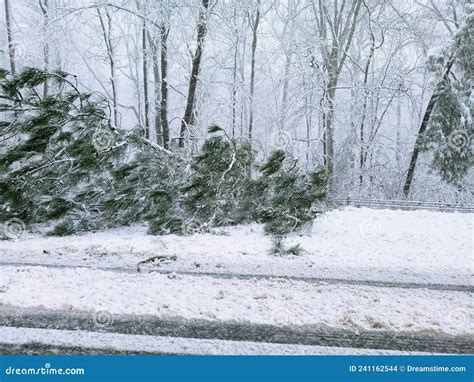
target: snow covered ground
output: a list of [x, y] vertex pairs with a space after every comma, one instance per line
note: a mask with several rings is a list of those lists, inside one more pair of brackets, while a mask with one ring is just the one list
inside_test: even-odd
[[263, 233], [262, 226], [256, 225], [224, 228], [213, 234], [199, 234], [188, 236], [171, 235], [159, 237], [146, 234], [146, 228], [137, 226], [61, 238], [47, 238], [30, 234], [16, 241], [0, 241], [0, 262], [57, 264], [86, 266], [96, 268], [110, 268], [121, 267], [136, 271], [138, 263], [154, 256], [162, 256], [177, 259], [157, 262], [150, 267], [170, 271], [181, 271], [250, 274], [328, 278], [471, 285], [473, 278], [473, 214], [451, 213], [424, 211], [399, 211], [350, 208], [331, 211], [315, 222], [311, 232], [303, 236], [293, 235], [288, 238], [288, 244], [300, 243], [306, 252], [301, 256], [276, 257], [267, 254], [272, 242]]
[[201, 276], [163, 275], [158, 273], [134, 274], [80, 268], [56, 269], [37, 267], [11, 267], [3, 266], [0, 282], [0, 304], [31, 308], [35, 307], [51, 309], [81, 310], [111, 314], [153, 315], [163, 319], [199, 319], [275, 325], [346, 329], [356, 332], [363, 329], [370, 330], [404, 331], [455, 334], [474, 334], [474, 323], [472, 316], [474, 305], [472, 292], [438, 291], [423, 289], [381, 288], [364, 286], [319, 284], [280, 279], [266, 280], [230, 280]]
[[[229, 227], [212, 233], [187, 236], [168, 235], [162, 237], [147, 235], [145, 227], [137, 226], [61, 238], [45, 237], [30, 233], [15, 241], [0, 241], [0, 307], [13, 307], [90, 311], [92, 316], [105, 313], [106, 317], [123, 314], [152, 315], [162, 319], [202, 319], [217, 322], [231, 322], [350, 330], [356, 333], [363, 330], [456, 335], [474, 337], [474, 296], [470, 291], [438, 290], [423, 288], [378, 287], [367, 285], [331, 284], [288, 279], [292, 277], [378, 281], [403, 283], [472, 285], [473, 265], [473, 214], [345, 208], [331, 211], [314, 223], [311, 233], [289, 236], [287, 244], [300, 243], [305, 251], [301, 256], [278, 257], [267, 254], [272, 243], [259, 225]], [[4, 344], [43, 343], [59, 346], [76, 345], [99, 348], [98, 341], [115, 350], [148, 351], [194, 354], [358, 354], [366, 350], [294, 345], [257, 344], [238, 342], [108, 334], [0, 327], [0, 335]], [[268, 278], [222, 278], [174, 273], [183, 271], [275, 276]], [[166, 260], [143, 264], [137, 273], [137, 264], [155, 256], [164, 256]], [[146, 271], [147, 269], [169, 271], [170, 275]], [[129, 272], [116, 272], [116, 267]], [[53, 264], [64, 268], [46, 267]], [[367, 350], [369, 354], [381, 353]]]

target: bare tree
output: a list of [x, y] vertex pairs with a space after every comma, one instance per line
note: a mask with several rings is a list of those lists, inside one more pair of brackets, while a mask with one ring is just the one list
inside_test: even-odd
[[237, 105], [237, 97], [238, 87], [237, 83], [238, 69], [238, 59], [239, 53], [240, 37], [237, 22], [237, 14], [238, 16], [237, 8], [234, 8], [232, 22], [233, 20], [233, 32], [235, 36], [234, 49], [232, 68], [232, 82], [231, 105], [231, 115], [232, 113], [231, 122], [231, 127], [232, 137], [235, 138], [236, 134]]
[[153, 70], [154, 84], [154, 90], [155, 98], [154, 102], [155, 120], [155, 124], [156, 140], [158, 145], [163, 146], [163, 132], [161, 120], [161, 85], [162, 81], [161, 76], [159, 52], [160, 51], [159, 44], [151, 35], [148, 31], [148, 39], [150, 44], [151, 50], [151, 57]]
[[322, 102], [324, 109], [322, 120], [324, 135], [324, 156], [329, 178], [329, 189], [332, 190], [332, 181], [334, 165], [334, 134], [333, 130], [334, 110], [334, 105], [338, 81], [351, 45], [359, 16], [362, 0], [342, 0], [340, 3], [334, 2], [332, 11], [328, 2], [321, 0], [312, 0], [312, 7], [319, 36], [320, 42], [320, 49], [323, 60], [326, 82]]
[[144, 101], [144, 123], [145, 137], [149, 140], [151, 137], [150, 131], [149, 110], [149, 101], [148, 78], [148, 57], [147, 34], [147, 23], [145, 17], [142, 20], [142, 63], [143, 79]]
[[[43, 55], [44, 67], [45, 71], [49, 71], [49, 48], [48, 37], [49, 21], [50, 17], [49, 0], [38, 0], [41, 11], [43, 15], [44, 44], [43, 49]], [[47, 79], [44, 83], [43, 91], [43, 95], [45, 98], [48, 94], [48, 87], [49, 85]]]
[[8, 49], [10, 61], [10, 67], [12, 72], [16, 72], [15, 51], [15, 46], [13, 41], [12, 20], [11, 11], [10, 0], [5, 0], [4, 2], [5, 12], [5, 16], [7, 33], [7, 37]]
[[252, 141], [253, 130], [254, 112], [254, 104], [255, 82], [255, 74], [256, 56], [256, 52], [258, 40], [258, 28], [260, 21], [260, 10], [261, 0], [257, 0], [256, 8], [255, 13], [253, 20], [250, 20], [250, 25], [252, 32], [251, 58], [250, 84], [249, 97], [250, 97], [249, 116], [248, 133], [248, 137], [251, 144]]
[[368, 83], [369, 72], [374, 58], [375, 51], [383, 45], [384, 41], [383, 34], [380, 43], [376, 44], [376, 39], [372, 24], [372, 14], [370, 8], [363, 2], [368, 14], [368, 25], [370, 40], [370, 47], [363, 74], [363, 91], [364, 95], [363, 100], [363, 104], [361, 114], [361, 119], [359, 131], [360, 144], [359, 167], [360, 165], [359, 186], [362, 187], [364, 180], [364, 169], [367, 156], [365, 123], [367, 115], [367, 107], [369, 94]]
[[168, 54], [167, 41], [169, 33], [169, 26], [163, 21], [160, 27], [160, 31], [161, 53], [160, 57], [161, 67], [161, 102], [160, 109], [161, 125], [163, 133], [163, 145], [165, 149], [169, 149], [170, 134], [169, 130], [168, 115]]
[[[408, 3], [402, 0], [257, 0], [250, 2], [235, 0], [195, 0], [188, 2], [177, 0], [96, 0], [83, 3], [70, 0], [5, 0], [7, 21], [4, 34], [10, 49], [4, 56], [9, 61], [6, 65], [18, 71], [22, 65], [33, 65], [49, 70], [57, 66], [78, 76], [81, 87], [91, 92], [99, 90], [110, 100], [111, 120], [118, 126], [123, 115], [125, 128], [141, 127], [158, 148], [170, 150], [170, 128], [176, 128], [180, 146], [186, 145], [186, 140], [200, 134], [203, 126], [215, 122], [223, 126], [230, 136], [251, 139], [256, 158], [264, 160], [272, 146], [281, 144], [264, 139], [276, 128], [290, 134], [293, 155], [310, 166], [317, 162], [325, 165], [330, 173], [330, 191], [362, 196], [395, 197], [398, 193], [414, 191], [414, 177], [420, 170], [419, 195], [436, 181], [421, 167], [419, 145], [405, 140], [411, 135], [418, 142], [428, 129], [426, 119], [436, 112], [436, 90], [433, 94], [432, 73], [425, 64], [430, 49], [444, 46], [454, 38], [463, 18], [463, 0], [417, 0]], [[53, 84], [52, 80], [41, 89], [44, 95], [51, 93]], [[439, 189], [451, 196], [451, 186], [439, 183]], [[219, 20], [219, 29], [210, 28], [209, 17]], [[22, 47], [28, 48], [28, 56], [23, 58]], [[184, 48], [191, 38], [190, 54]]]
[[[105, 6], [103, 11], [99, 8], [96, 9], [100, 22], [101, 29], [106, 51], [109, 67], [110, 79], [109, 79], [112, 91], [113, 123], [118, 126], [118, 105], [117, 84], [115, 62], [115, 55], [114, 51], [115, 47], [112, 38], [112, 18], [109, 8]], [[101, 13], [104, 12], [105, 16]]]
[[168, 10], [161, 8], [160, 13], [161, 20], [158, 26], [155, 25], [153, 36], [152, 33], [148, 32], [148, 40], [150, 41], [154, 76], [155, 110], [155, 127], [157, 143], [167, 149], [169, 148], [169, 136], [168, 113], [168, 68], [167, 45], [167, 41], [169, 33], [169, 19]]
[[197, 43], [195, 52], [192, 61], [192, 66], [185, 112], [181, 125], [179, 139], [179, 147], [184, 147], [185, 137], [186, 131], [189, 127], [194, 125], [196, 120], [195, 111], [196, 92], [199, 78], [199, 74], [202, 57], [204, 50], [204, 43], [207, 32], [207, 28], [209, 9], [209, 0], [202, 0], [197, 25]]

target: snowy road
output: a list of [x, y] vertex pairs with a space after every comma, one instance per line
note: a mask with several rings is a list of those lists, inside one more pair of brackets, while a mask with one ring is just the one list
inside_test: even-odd
[[[0, 328], [12, 347], [23, 346], [24, 351], [64, 349], [80, 353], [81, 349], [147, 352], [171, 354], [201, 354], [331, 354], [335, 351], [350, 354], [376, 348], [387, 350], [465, 353], [473, 351], [474, 321], [474, 293], [472, 281], [472, 214], [456, 214], [429, 212], [379, 211], [349, 208], [341, 211], [332, 211], [317, 222], [308, 236], [291, 236], [288, 243], [300, 242], [307, 251], [300, 257], [280, 257], [268, 255], [265, 249], [271, 244], [258, 225], [225, 228], [221, 233], [158, 237], [147, 235], [142, 226], [61, 238], [46, 238], [31, 234], [17, 241], [0, 242], [0, 310], [17, 309], [30, 314], [28, 321], [23, 314], [4, 317]], [[100, 331], [107, 332], [105, 349], [91, 339]], [[184, 322], [173, 335], [171, 340], [170, 327]], [[232, 343], [222, 347], [216, 342], [206, 345], [206, 341], [225, 341]], [[139, 320], [151, 320], [150, 327], [134, 322]], [[74, 325], [74, 315], [79, 315], [82, 321]], [[89, 338], [77, 348], [78, 338]], [[186, 342], [177, 347], [169, 345], [182, 340]], [[244, 343], [252, 343], [246, 351]]]
[[427, 333], [419, 333], [366, 330], [356, 331], [328, 328], [314, 328], [302, 326], [298, 327], [289, 325], [284, 326], [231, 322], [221, 322], [201, 320], [168, 320], [158, 319], [153, 316], [115, 315], [109, 321], [98, 324], [93, 312], [47, 310], [43, 309], [21, 309], [5, 307], [0, 314], [0, 326], [22, 328], [20, 327], [54, 330], [77, 330], [89, 332], [93, 331], [137, 335], [187, 338], [211, 340], [240, 341], [266, 343], [303, 345], [329, 347], [396, 350], [437, 353], [469, 354], [474, 352], [474, 335], [456, 336]]
[[133, 335], [118, 333], [93, 332], [78, 330], [62, 330], [27, 328], [0, 327], [0, 354], [11, 354], [162, 354], [187, 355], [325, 355], [368, 354], [372, 355], [383, 354], [429, 354], [418, 352], [406, 352], [398, 350], [392, 350], [353, 348], [265, 343], [242, 341], [229, 341], [223, 340], [152, 336], [146, 335]]
[[[186, 275], [150, 273], [139, 273], [124, 268], [122, 272], [63, 266], [44, 267], [23, 265], [19, 266], [0, 266], [0, 322], [0, 352], [30, 354], [294, 354], [372, 354], [389, 352], [470, 353], [474, 352], [474, 330], [469, 326], [472, 312], [472, 288], [466, 285], [464, 290], [453, 291], [453, 285], [437, 285], [431, 290], [425, 286], [399, 283], [368, 285], [366, 281], [330, 280], [340, 285], [334, 285], [316, 280], [294, 280], [290, 278], [273, 278], [266, 276], [233, 278], [229, 275]], [[118, 294], [109, 296], [110, 300], [137, 308], [138, 290], [149, 288], [156, 299], [146, 297], [138, 305], [145, 303], [156, 308], [139, 315], [121, 314], [122, 309], [98, 302], [96, 308], [105, 310], [81, 311], [83, 301], [89, 300], [84, 284], [86, 278], [93, 294], [103, 294], [111, 290]], [[217, 311], [223, 308], [232, 314], [223, 321], [205, 306], [197, 308], [198, 317], [168, 305], [165, 317], [156, 300], [164, 298], [176, 305], [189, 305], [189, 298], [183, 295], [183, 283], [198, 296], [204, 292], [220, 302], [213, 307]], [[265, 292], [253, 298], [264, 305], [271, 301], [266, 307], [270, 316], [261, 311], [254, 316], [261, 315], [274, 325], [248, 322], [249, 307], [242, 312], [239, 302], [246, 305], [244, 294], [251, 287]], [[448, 323], [433, 315], [431, 323], [414, 308], [418, 303], [422, 306], [438, 304], [441, 311], [448, 315]], [[389, 330], [388, 316], [382, 318], [380, 314], [384, 309], [394, 309], [400, 322], [405, 321], [405, 329], [399, 327]], [[310, 309], [321, 310], [321, 303], [304, 303], [305, 296], [310, 301], [316, 297], [323, 304], [331, 301], [336, 310], [314, 313]], [[458, 326], [453, 335], [442, 333], [453, 323]], [[426, 320], [416, 331], [409, 331], [417, 320]], [[321, 321], [325, 314], [340, 318], [329, 322]], [[91, 340], [100, 333], [104, 337], [102, 344]], [[379, 302], [385, 294], [391, 294], [393, 301]], [[71, 333], [82, 333], [81, 338], [90, 338], [86, 342], [77, 341], [77, 336]], [[296, 317], [299, 309], [303, 309], [302, 317]], [[127, 299], [124, 288], [132, 292]], [[112, 336], [123, 335], [120, 340]], [[24, 307], [14, 308], [13, 303]], [[55, 310], [44, 308], [53, 305]], [[282, 293], [280, 299], [274, 292]], [[293, 301], [297, 294], [300, 301]], [[296, 293], [288, 293], [296, 287]], [[64, 294], [56, 294], [61, 288]], [[234, 301], [225, 301], [229, 296]], [[201, 341], [210, 341], [207, 345]]]
[[[474, 338], [472, 292], [422, 288], [376, 287], [366, 285], [334, 284], [277, 278], [233, 279], [194, 275], [119, 272], [71, 267], [22, 266], [0, 266], [0, 329], [10, 334], [11, 343], [0, 343], [0, 347], [23, 353], [36, 354], [67, 352], [74, 354], [87, 353], [89, 348], [98, 353], [127, 354], [134, 351], [127, 347], [132, 337], [143, 336], [158, 338], [173, 336], [201, 341], [234, 341], [236, 345], [226, 350], [235, 354], [247, 354], [245, 348], [238, 348], [242, 341], [265, 344], [277, 343], [281, 348], [250, 347], [249, 354], [330, 354], [339, 352], [352, 354], [369, 349], [404, 352], [457, 353], [465, 354], [474, 352]], [[121, 333], [128, 337], [121, 346], [95, 346], [90, 342], [81, 346], [50, 339], [56, 337], [69, 338], [67, 331], [78, 331], [95, 335], [99, 332], [117, 335]], [[146, 345], [136, 352], [155, 354], [186, 354], [187, 345], [169, 348], [167, 339], [159, 346]], [[208, 348], [195, 343], [190, 354], [211, 354], [211, 343]], [[39, 333], [32, 335], [31, 330], [55, 330], [41, 336], [42, 341], [35, 340]], [[216, 354], [228, 354], [214, 343]], [[290, 344], [296, 347], [284, 350]]]
[[174, 319], [247, 322], [253, 324], [308, 326], [351, 330], [355, 332], [363, 330], [405, 331], [416, 332], [429, 330], [434, 333], [454, 335], [474, 334], [473, 311], [473, 294], [465, 291], [453, 291], [431, 290], [424, 288], [384, 288], [361, 285], [314, 283], [284, 279], [220, 279], [214, 277], [151, 273], [121, 273], [94, 269], [3, 266], [1, 270], [0, 285], [0, 304], [29, 308], [44, 308], [53, 310], [104, 311], [113, 316], [125, 314], [152, 315], [159, 319]]

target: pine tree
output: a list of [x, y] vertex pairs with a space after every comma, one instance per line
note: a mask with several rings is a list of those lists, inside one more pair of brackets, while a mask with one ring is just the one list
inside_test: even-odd
[[265, 232], [273, 236], [274, 242], [272, 253], [277, 254], [300, 254], [301, 250], [299, 245], [286, 249], [283, 243], [284, 238], [290, 233], [311, 225], [312, 221], [322, 212], [322, 203], [326, 197], [327, 179], [327, 174], [325, 170], [319, 168], [311, 172], [300, 174], [296, 160], [288, 159], [286, 153], [280, 149], [273, 152], [268, 160], [261, 168], [262, 175], [258, 183], [261, 190], [265, 190], [266, 200], [259, 208], [259, 217], [261, 222], [265, 224]]
[[[253, 181], [250, 176], [251, 150], [249, 143], [238, 143], [228, 137], [220, 126], [212, 126], [209, 131], [211, 137], [204, 142], [201, 152], [189, 161], [180, 158], [143, 138], [141, 129], [124, 131], [110, 125], [107, 100], [79, 91], [72, 76], [59, 72], [49, 73], [38, 69], [28, 68], [19, 74], [0, 71], [0, 95], [3, 100], [0, 110], [6, 117], [0, 124], [0, 212], [3, 219], [19, 218], [26, 223], [47, 223], [54, 226], [50, 234], [67, 235], [80, 231], [95, 230], [147, 221], [151, 234], [182, 233], [193, 233], [201, 229], [260, 220], [264, 223], [266, 232], [275, 236], [275, 253], [298, 253], [297, 247], [285, 251], [281, 242], [285, 236], [311, 222], [318, 212], [314, 206], [325, 197], [326, 175], [321, 169], [309, 174], [300, 174], [294, 161], [287, 159], [284, 152], [276, 151], [261, 169], [261, 176]], [[39, 90], [47, 80], [50, 91], [44, 97]]]
[[[70, 220], [70, 224], [76, 225], [81, 224], [90, 212], [84, 210], [85, 202], [94, 199], [95, 195], [101, 192], [101, 184], [105, 181], [104, 177], [91, 181], [113, 164], [113, 157], [118, 153], [114, 150], [113, 143], [119, 140], [118, 133], [110, 126], [108, 117], [105, 112], [106, 104], [103, 99], [95, 99], [92, 94], [80, 92], [75, 84], [75, 79], [66, 73], [60, 72], [49, 73], [36, 68], [26, 68], [19, 75], [0, 69], [0, 96], [3, 101], [0, 108], [5, 118], [0, 124], [0, 202], [1, 216], [8, 218], [17, 217], [28, 223], [59, 219], [75, 209], [80, 216]], [[47, 80], [51, 90], [44, 98], [38, 90]], [[65, 225], [56, 232], [64, 234], [71, 232]], [[95, 183], [96, 189], [92, 190], [84, 186]]]
[[[473, 92], [474, 82], [473, 64], [474, 56], [474, 7], [466, 6], [466, 20], [454, 37], [454, 45], [439, 55], [431, 56], [429, 60], [429, 69], [436, 75], [443, 79], [439, 82], [435, 92], [436, 104], [433, 110], [428, 127], [422, 141], [422, 149], [433, 152], [432, 167], [437, 170], [445, 181], [456, 184], [463, 178], [474, 164], [474, 153], [472, 144], [474, 137], [473, 117], [474, 113], [474, 96]], [[448, 65], [447, 60], [453, 60], [454, 67], [450, 76], [442, 76], [442, 70]]]
[[184, 173], [185, 163], [178, 158], [169, 158], [159, 152], [143, 147], [135, 160], [127, 164], [114, 173], [117, 186], [109, 203], [116, 203], [120, 199], [120, 204], [115, 206], [114, 210], [124, 214], [130, 214], [126, 211], [133, 211], [133, 217], [127, 221], [147, 221], [150, 234], [182, 233], [182, 217], [184, 213], [182, 209], [182, 195], [180, 190], [184, 183]]
[[184, 200], [184, 208], [190, 219], [194, 220], [195, 224], [199, 223], [203, 228], [217, 226], [237, 224], [247, 220], [246, 214], [240, 207], [240, 202], [245, 198], [248, 191], [250, 155], [250, 145], [245, 143], [239, 144], [225, 135], [225, 131], [215, 124], [209, 129], [209, 133], [214, 135], [209, 139], [205, 141], [200, 154], [194, 158], [191, 167], [193, 172], [190, 182], [182, 189]]

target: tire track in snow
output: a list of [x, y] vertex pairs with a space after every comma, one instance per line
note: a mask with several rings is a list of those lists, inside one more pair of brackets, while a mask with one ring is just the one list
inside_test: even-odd
[[18, 344], [2, 343], [0, 340], [0, 354], [5, 355], [86, 355], [165, 355], [185, 355], [178, 353], [170, 353], [155, 351], [157, 352], [119, 350], [110, 348], [100, 348], [73, 346], [67, 346], [48, 344], [37, 342], [32, 342], [24, 344]]
[[78, 268], [100, 270], [112, 272], [135, 273], [141, 273], [154, 272], [162, 274], [172, 274], [202, 277], [209, 277], [223, 279], [233, 279], [248, 280], [252, 279], [261, 280], [265, 280], [280, 279], [292, 281], [301, 281], [311, 283], [316, 283], [339, 284], [369, 286], [388, 288], [421, 289], [425, 289], [445, 291], [457, 291], [474, 293], [474, 285], [446, 284], [405, 282], [391, 281], [367, 280], [362, 280], [338, 278], [321, 278], [315, 277], [274, 275], [264, 274], [244, 274], [197, 271], [183, 271], [161, 270], [157, 268], [148, 268], [138, 271], [137, 269], [121, 267], [96, 267], [76, 265], [67, 265], [43, 263], [0, 262], [0, 267], [5, 266], [28, 267], [45, 267], [57, 269], [76, 269]]
[[293, 326], [280, 326], [234, 322], [223, 322], [203, 320], [162, 319], [148, 315], [114, 315], [112, 320], [105, 325], [98, 325], [94, 318], [94, 312], [82, 311], [51, 310], [35, 308], [2, 307], [0, 314], [0, 326], [63, 330], [82, 330], [94, 332], [119, 333], [134, 335], [168, 336], [172, 337], [272, 343], [371, 349], [395, 350], [421, 352], [459, 354], [472, 354], [474, 350], [474, 335], [457, 335], [437, 334], [422, 332], [406, 332], [366, 330], [354, 331], [325, 327]]

